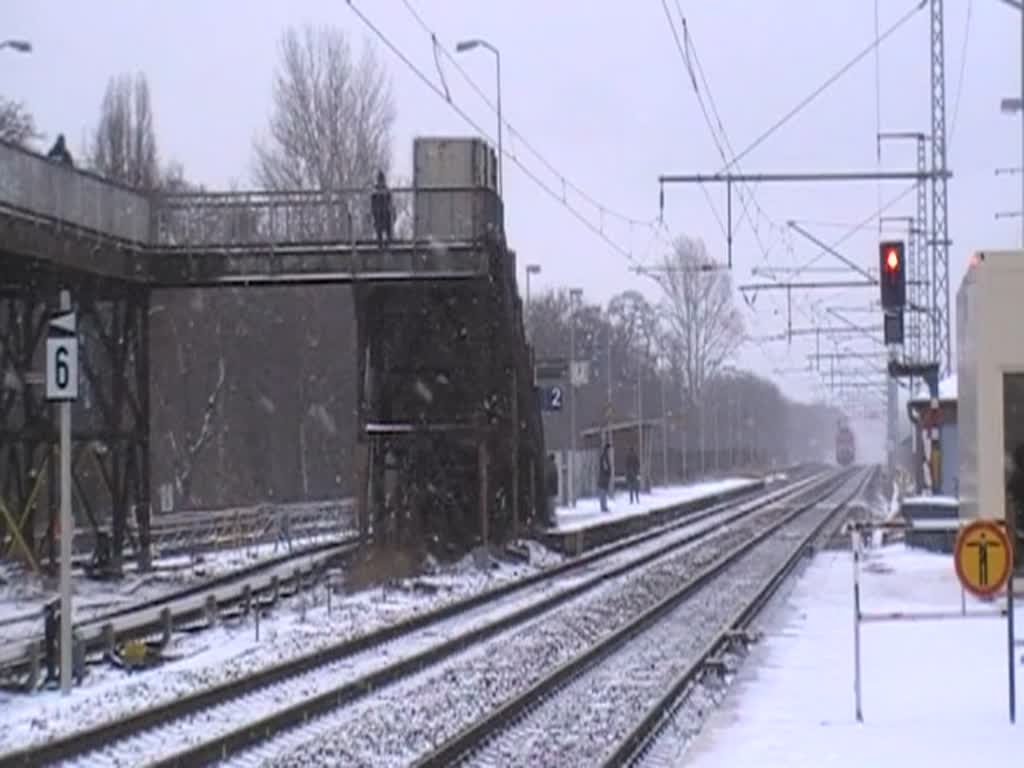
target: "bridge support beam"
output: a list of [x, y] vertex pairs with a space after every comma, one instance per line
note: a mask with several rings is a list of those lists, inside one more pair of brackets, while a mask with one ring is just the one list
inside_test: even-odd
[[[77, 542], [79, 551], [96, 543], [97, 536], [109, 525], [114, 571], [120, 571], [125, 542], [129, 541], [142, 568], [150, 566], [149, 535], [150, 510], [148, 289], [86, 280], [67, 283], [79, 317], [80, 367], [80, 395], [73, 407], [72, 461], [73, 511], [77, 529], [89, 533]], [[19, 532], [33, 558], [54, 568], [57, 561], [56, 544], [59, 496], [54, 472], [58, 441], [56, 409], [45, 401], [42, 379], [46, 325], [60, 287], [53, 278], [40, 275], [4, 289], [0, 296], [0, 499], [18, 524]], [[5, 539], [13, 539], [7, 517], [0, 517], [0, 531]]]
[[360, 523], [378, 546], [417, 550], [441, 547], [439, 554], [457, 555], [477, 545], [498, 545], [533, 522], [537, 485], [529, 479], [543, 477], [543, 437], [535, 400], [514, 275], [514, 265], [499, 246], [482, 243], [481, 248], [497, 248], [493, 275], [470, 281], [439, 283], [416, 282], [368, 283], [356, 286], [359, 434], [356, 442], [365, 457], [355, 476], [361, 505]]

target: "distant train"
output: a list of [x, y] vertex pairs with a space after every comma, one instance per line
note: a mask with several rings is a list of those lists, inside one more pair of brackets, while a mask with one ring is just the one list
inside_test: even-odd
[[839, 465], [844, 466], [848, 466], [854, 463], [856, 456], [854, 435], [851, 429], [846, 425], [840, 425], [836, 435], [836, 460]]

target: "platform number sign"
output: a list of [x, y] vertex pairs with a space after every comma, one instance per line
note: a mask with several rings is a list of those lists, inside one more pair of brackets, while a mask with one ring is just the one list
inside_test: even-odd
[[556, 385], [544, 388], [543, 392], [544, 398], [544, 410], [549, 411], [561, 411], [564, 397], [564, 391], [562, 386]]
[[76, 317], [74, 312], [66, 311], [57, 314], [50, 319], [46, 344], [46, 399], [53, 401], [72, 401], [78, 398], [78, 343], [76, 335]]

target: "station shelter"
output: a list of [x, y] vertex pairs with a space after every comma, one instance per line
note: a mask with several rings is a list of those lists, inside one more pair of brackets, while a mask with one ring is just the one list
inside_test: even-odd
[[594, 426], [581, 432], [582, 441], [585, 448], [589, 453], [599, 456], [601, 448], [607, 443], [611, 445], [613, 489], [626, 489], [625, 469], [626, 458], [631, 450], [635, 450], [640, 460], [640, 487], [649, 491], [652, 484], [652, 473], [660, 475], [660, 465], [655, 467], [654, 457], [661, 454], [663, 442], [662, 431], [664, 427], [662, 419], [633, 420]]

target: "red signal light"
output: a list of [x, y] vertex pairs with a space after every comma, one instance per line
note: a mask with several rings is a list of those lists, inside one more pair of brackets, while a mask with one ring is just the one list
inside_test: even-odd
[[886, 259], [886, 266], [891, 271], [896, 271], [899, 267], [899, 258], [896, 249], [890, 249], [887, 254]]

